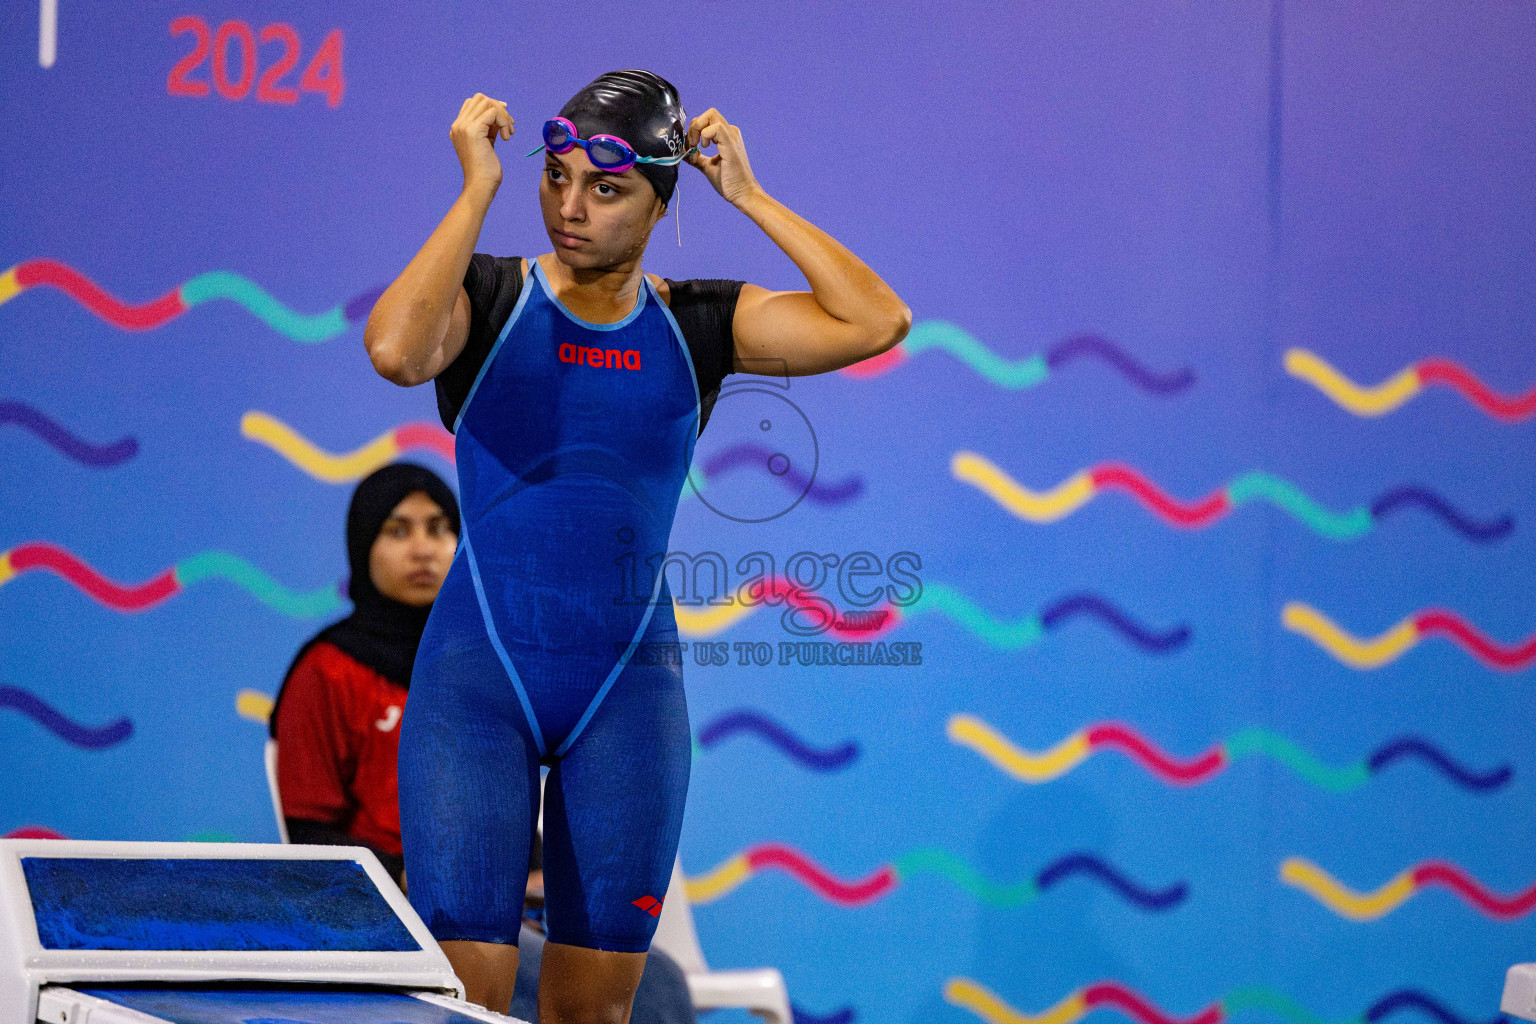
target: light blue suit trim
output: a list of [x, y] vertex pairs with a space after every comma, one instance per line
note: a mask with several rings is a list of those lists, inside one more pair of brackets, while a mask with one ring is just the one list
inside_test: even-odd
[[555, 752], [555, 756], [563, 756], [584, 730], [621, 672], [628, 666], [630, 658], [644, 633], [656, 608], [661, 586], [665, 578], [663, 573], [658, 573], [651, 597], [641, 621], [632, 640], [595, 695], [581, 717], [563, 742]]
[[[477, 375], [459, 410], [454, 422], [453, 432], [456, 434], [466, 412], [483, 379], [493, 363], [500, 348], [525, 307], [529, 293], [528, 281], [525, 277], [516, 303], [495, 343], [483, 362]], [[529, 260], [536, 267], [536, 260]]]
[[512, 684], [523, 709], [541, 758], [546, 754], [546, 747], [535, 714], [528, 696], [495, 628], [472, 547], [465, 527], [462, 536], [462, 546], [467, 558], [479, 607], [488, 637]]
[[620, 321], [609, 324], [602, 324], [590, 322], [578, 317], [565, 306], [554, 293], [536, 259], [530, 261], [534, 268], [533, 276], [537, 278], [548, 299], [561, 313], [578, 326], [590, 330], [602, 332], [617, 330], [629, 325], [644, 309], [647, 297], [645, 289], [641, 290], [631, 311]]
[[691, 350], [667, 303], [661, 300], [659, 293], [648, 279], [644, 279], [646, 286], [652, 293], [658, 306], [662, 311], [671, 327], [674, 336], [683, 354], [695, 394], [696, 409], [695, 440], [701, 433], [702, 406], [701, 395]]

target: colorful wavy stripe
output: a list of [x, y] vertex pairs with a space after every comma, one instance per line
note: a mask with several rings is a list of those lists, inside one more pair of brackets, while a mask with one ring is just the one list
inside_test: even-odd
[[1328, 792], [1345, 792], [1364, 786], [1375, 774], [1401, 759], [1419, 759], [1460, 787], [1481, 793], [1499, 789], [1510, 781], [1514, 770], [1507, 764], [1480, 774], [1461, 766], [1427, 740], [1411, 736], [1395, 739], [1381, 746], [1365, 760], [1345, 767], [1328, 766], [1284, 736], [1259, 728], [1246, 729], [1193, 758], [1178, 759], [1161, 750], [1129, 726], [1115, 722], [1099, 722], [1079, 730], [1043, 752], [1025, 750], [980, 717], [959, 713], [949, 718], [945, 732], [951, 741], [976, 751], [1001, 770], [1020, 781], [1037, 784], [1059, 779], [1100, 750], [1116, 750], [1130, 757], [1158, 779], [1172, 785], [1192, 786], [1210, 781], [1238, 759], [1263, 755], [1280, 763], [1308, 782]]
[[236, 699], [236, 713], [242, 718], [264, 725], [268, 723], [274, 706], [274, 698], [266, 693], [251, 689], [243, 689], [238, 692]]
[[318, 447], [281, 420], [260, 411], [249, 411], [241, 418], [241, 436], [267, 446], [313, 478], [329, 483], [344, 483], [356, 481], [413, 449], [426, 449], [435, 452], [452, 465], [455, 459], [454, 436], [439, 426], [425, 422], [408, 422], [385, 432], [364, 445], [345, 453], [332, 453]]
[[[782, 453], [757, 444], [740, 443], [724, 447], [691, 471], [690, 480], [693, 486], [685, 486], [683, 493], [684, 498], [725, 474], [739, 468], [757, 469], [780, 481], [786, 490], [798, 494], [803, 493], [811, 503], [826, 506], [836, 506], [856, 499], [864, 490], [863, 478], [854, 474], [834, 482], [812, 478], [788, 461]], [[784, 459], [786, 468], [781, 471], [775, 469], [776, 460]]]
[[810, 746], [777, 721], [766, 715], [745, 709], [724, 714], [714, 719], [701, 730], [697, 738], [700, 748], [708, 750], [736, 734], [756, 734], [791, 759], [811, 770], [821, 772], [833, 772], [846, 767], [858, 757], [859, 749], [858, 744], [851, 740], [835, 747], [820, 749]]
[[857, 906], [877, 900], [894, 890], [901, 881], [919, 874], [936, 874], [946, 878], [980, 902], [997, 907], [1017, 907], [1031, 902], [1060, 882], [1079, 875], [1094, 879], [1137, 908], [1149, 912], [1167, 910], [1183, 901], [1188, 893], [1187, 883], [1180, 881], [1162, 889], [1149, 889], [1130, 880], [1102, 859], [1087, 853], [1073, 853], [1057, 859], [1031, 879], [1011, 885], [998, 885], [985, 878], [967, 863], [947, 851], [935, 848], [918, 848], [856, 880], [848, 881], [835, 877], [792, 846], [771, 843], [758, 845], [736, 854], [703, 875], [687, 879], [687, 893], [693, 904], [713, 902], [734, 890], [758, 872], [772, 868], [784, 871], [821, 897], [840, 906]]
[[[1093, 593], [1072, 594], [1056, 600], [1039, 613], [1012, 620], [996, 619], [956, 589], [935, 583], [925, 583], [917, 600], [905, 607], [885, 603], [858, 614], [884, 616], [876, 628], [844, 628], [835, 624], [827, 630], [827, 636], [840, 640], [874, 640], [891, 632], [906, 618], [926, 613], [945, 614], [992, 647], [1012, 651], [1038, 644], [1049, 633], [1076, 617], [1095, 618], [1138, 648], [1150, 654], [1167, 654], [1184, 646], [1192, 636], [1189, 626], [1181, 624], [1159, 632], [1141, 624], [1109, 601]], [[727, 630], [765, 605], [762, 599], [749, 604], [747, 584], [736, 589], [731, 603], [697, 609], [678, 605], [674, 611], [680, 634], [688, 636], [712, 636]], [[777, 577], [759, 584], [763, 595], [807, 610], [808, 617], [826, 609], [787, 578]]]
[[1036, 387], [1069, 363], [1087, 358], [1095, 359], [1107, 364], [1140, 389], [1157, 396], [1170, 396], [1188, 389], [1197, 381], [1194, 371], [1186, 367], [1163, 375], [1153, 372], [1134, 360], [1117, 344], [1097, 335], [1083, 334], [1059, 342], [1044, 353], [1017, 360], [1007, 360], [997, 355], [967, 331], [949, 322], [934, 320], [916, 324], [901, 344], [880, 355], [845, 368], [840, 372], [856, 378], [868, 378], [883, 375], [928, 349], [945, 351], [992, 384], [1011, 390], [1022, 390]]
[[1360, 638], [1344, 630], [1321, 612], [1306, 603], [1292, 601], [1283, 606], [1282, 623], [1286, 628], [1308, 638], [1337, 660], [1351, 667], [1362, 670], [1375, 669], [1394, 661], [1425, 638], [1437, 635], [1446, 636], [1486, 666], [1502, 671], [1521, 671], [1536, 661], [1536, 633], [1517, 644], [1508, 645], [1492, 640], [1455, 612], [1437, 608], [1426, 609], [1409, 616], [1376, 637]]
[[332, 614], [345, 606], [339, 588], [334, 584], [306, 592], [288, 590], [249, 562], [231, 553], [216, 550], [199, 553], [178, 563], [142, 584], [124, 585], [108, 579], [69, 551], [46, 542], [29, 542], [0, 553], [0, 587], [27, 571], [40, 570], [57, 574], [96, 602], [121, 612], [139, 612], [155, 606], [199, 582], [210, 579], [226, 579], [273, 610], [290, 617], [309, 618]]
[[90, 750], [105, 749], [125, 741], [133, 734], [133, 724], [128, 718], [121, 718], [100, 727], [88, 727], [75, 722], [30, 691], [14, 686], [0, 685], [0, 708], [13, 710], [31, 719], [48, 731], [71, 745]]
[[19, 401], [0, 401], [0, 425], [15, 425], [27, 430], [69, 459], [93, 468], [110, 468], [131, 459], [139, 450], [138, 441], [130, 436], [109, 444], [97, 445], [85, 441], [33, 406]]
[[0, 306], [33, 287], [50, 287], [63, 292], [93, 314], [122, 330], [139, 331], [158, 328], [200, 304], [215, 300], [231, 300], [284, 336], [301, 343], [322, 343], [344, 332], [350, 325], [367, 316], [384, 287], [373, 288], [319, 314], [301, 314], [280, 302], [248, 278], [226, 270], [203, 273], [157, 298], [137, 304], [122, 301], [67, 264], [49, 259], [36, 259], [14, 265], [0, 275]]
[[1242, 505], [1263, 500], [1279, 508], [1315, 533], [1332, 540], [1352, 540], [1367, 534], [1384, 518], [1401, 509], [1419, 506], [1471, 541], [1485, 543], [1503, 538], [1515, 527], [1511, 516], [1485, 521], [1473, 520], [1431, 490], [1407, 484], [1387, 491], [1369, 506], [1339, 513], [1323, 507], [1290, 482], [1261, 471], [1249, 472], [1202, 498], [1186, 502], [1170, 496], [1133, 467], [1111, 462], [1081, 471], [1048, 491], [1039, 492], [1027, 489], [985, 456], [962, 450], [951, 457], [951, 473], [958, 480], [974, 485], [1014, 516], [1035, 523], [1050, 523], [1068, 517], [1104, 491], [1123, 490], [1169, 525], [1185, 529], [1201, 529], [1211, 526]]
[[1357, 384], [1315, 353], [1302, 348], [1291, 348], [1284, 354], [1284, 367], [1289, 374], [1312, 385], [1342, 408], [1360, 417], [1376, 417], [1395, 411], [1428, 387], [1437, 385], [1455, 390], [1486, 415], [1507, 423], [1522, 422], [1536, 412], [1536, 386], [1517, 396], [1506, 396], [1494, 391], [1463, 366], [1446, 358], [1428, 358], [1411, 364], [1379, 385], [1367, 386]]
[[1361, 893], [1347, 887], [1312, 862], [1300, 857], [1290, 857], [1280, 867], [1280, 880], [1305, 891], [1334, 913], [1355, 921], [1372, 921], [1390, 913], [1423, 888], [1436, 885], [1449, 889], [1481, 913], [1496, 920], [1514, 920], [1529, 914], [1536, 906], [1536, 884], [1510, 897], [1494, 893], [1453, 863], [1437, 860], [1424, 862], [1405, 870], [1377, 889], [1367, 893]]
[[[1079, 989], [1040, 1013], [1030, 1014], [1017, 1010], [986, 987], [969, 978], [957, 977], [947, 980], [942, 994], [948, 1003], [970, 1011], [989, 1024], [1072, 1024], [1096, 1009], [1113, 1009], [1136, 1024], [1222, 1024], [1239, 1013], [1255, 1010], [1271, 1013], [1289, 1024], [1330, 1024], [1282, 993], [1266, 987], [1257, 986], [1239, 989], [1189, 1017], [1178, 1017], [1161, 1009], [1137, 991], [1117, 981], [1104, 981]], [[1416, 989], [1401, 989], [1381, 997], [1360, 1016], [1340, 1024], [1374, 1024], [1402, 1010], [1416, 1011], [1440, 1024], [1498, 1024], [1499, 1016], [1484, 1023], [1461, 1017], [1434, 998]]]
[[[0, 837], [10, 839], [68, 839], [69, 837], [52, 829], [41, 826], [24, 826], [13, 830]], [[221, 830], [203, 830], [186, 836], [186, 842], [239, 842], [238, 837]]]
[[35, 826], [24, 826], [11, 830], [0, 837], [7, 839], [67, 839], [65, 835], [47, 827]]

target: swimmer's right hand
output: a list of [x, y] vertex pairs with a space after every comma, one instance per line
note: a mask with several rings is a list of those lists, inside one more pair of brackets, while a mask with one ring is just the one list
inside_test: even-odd
[[466, 192], [472, 188], [488, 188], [493, 194], [502, 180], [502, 166], [493, 149], [496, 138], [511, 139], [515, 125], [508, 113], [504, 102], [477, 93], [464, 102], [450, 129], [450, 135], [463, 170]]

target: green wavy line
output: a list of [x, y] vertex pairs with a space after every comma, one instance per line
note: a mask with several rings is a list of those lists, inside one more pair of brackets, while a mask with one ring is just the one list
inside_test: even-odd
[[228, 552], [208, 551], [191, 557], [177, 564], [174, 571], [177, 583], [184, 588], [210, 578], [227, 579], [253, 595], [259, 601], [282, 614], [297, 618], [309, 618], [327, 615], [342, 609], [344, 604], [336, 586], [332, 584], [307, 593], [301, 593], [287, 589], [247, 561]]
[[1346, 513], [1337, 513], [1323, 507], [1289, 482], [1260, 471], [1253, 471], [1242, 475], [1228, 485], [1227, 494], [1234, 505], [1257, 499], [1266, 500], [1286, 511], [1315, 532], [1334, 540], [1354, 539], [1369, 533], [1375, 524], [1369, 509], [1358, 508]]
[[707, 485], [707, 481], [701, 468], [696, 464], [690, 464], [687, 474], [680, 493], [679, 504], [703, 490]]
[[1039, 354], [1017, 361], [1009, 361], [998, 356], [965, 330], [951, 323], [936, 320], [922, 322], [914, 326], [902, 343], [902, 351], [910, 357], [930, 348], [942, 349], [954, 356], [991, 382], [1013, 390], [1021, 390], [1037, 386], [1050, 375], [1046, 359]]
[[[1261, 1010], [1270, 1012], [1292, 1024], [1332, 1024], [1296, 1003], [1288, 997], [1271, 989], [1255, 986], [1236, 990], [1221, 1000], [1220, 1004], [1226, 1016], [1230, 1017], [1244, 1010]], [[1363, 1024], [1363, 1018], [1357, 1017], [1338, 1024]]]
[[284, 305], [251, 280], [235, 273], [224, 271], [213, 271], [198, 275], [184, 284], [179, 293], [182, 300], [189, 308], [214, 299], [226, 299], [234, 301], [275, 330], [293, 340], [305, 343], [317, 343], [327, 341], [348, 329], [342, 306], [337, 306], [324, 313], [310, 315], [297, 312]]
[[1038, 615], [1030, 615], [1009, 623], [995, 619], [959, 592], [941, 584], [925, 584], [917, 601], [905, 610], [905, 614], [912, 615], [925, 611], [938, 611], [948, 615], [992, 645], [1005, 650], [1015, 650], [1038, 643], [1044, 636], [1044, 627]]
[[1307, 781], [1323, 789], [1333, 792], [1345, 792], [1363, 785], [1371, 778], [1367, 764], [1358, 763], [1345, 768], [1337, 768], [1325, 764], [1287, 738], [1260, 728], [1249, 728], [1239, 732], [1225, 742], [1222, 747], [1232, 760], [1261, 753], [1280, 762]]
[[995, 906], [1014, 907], [1030, 902], [1038, 896], [1038, 889], [1032, 880], [1009, 886], [999, 886], [987, 880], [966, 863], [947, 851], [935, 848], [916, 848], [899, 857], [892, 866], [899, 878], [905, 878], [922, 871], [942, 875], [982, 902]]

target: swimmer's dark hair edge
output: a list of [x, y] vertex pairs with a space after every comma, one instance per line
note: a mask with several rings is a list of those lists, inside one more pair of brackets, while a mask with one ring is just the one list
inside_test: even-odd
[[[675, 87], [661, 76], [644, 69], [625, 69], [600, 75], [572, 96], [558, 113], [573, 122], [582, 138], [604, 133], [623, 138], [641, 156], [660, 157], [678, 156], [685, 151], [688, 120]], [[645, 176], [664, 205], [669, 204], [675, 191], [679, 165], [637, 164], [634, 168]]]

